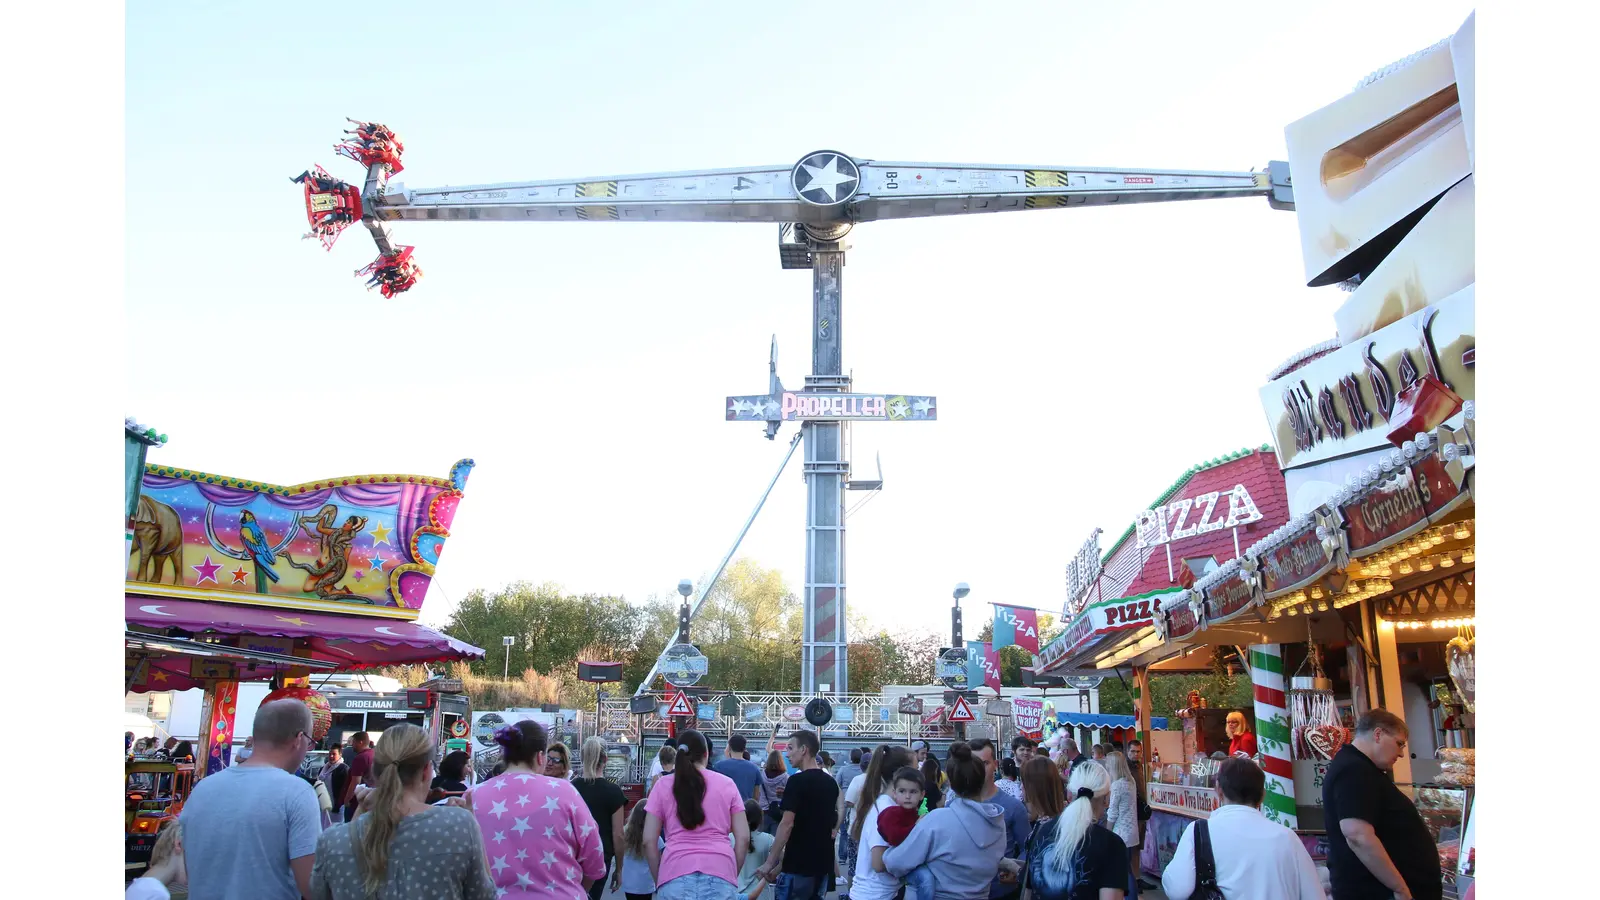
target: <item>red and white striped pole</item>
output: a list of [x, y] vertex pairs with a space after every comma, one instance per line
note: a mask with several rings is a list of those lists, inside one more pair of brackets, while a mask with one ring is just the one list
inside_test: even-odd
[[1250, 673], [1252, 678], [1257, 742], [1260, 763], [1266, 775], [1266, 790], [1262, 811], [1265, 817], [1292, 829], [1298, 827], [1290, 744], [1291, 731], [1287, 707], [1281, 649], [1277, 643], [1249, 646]]

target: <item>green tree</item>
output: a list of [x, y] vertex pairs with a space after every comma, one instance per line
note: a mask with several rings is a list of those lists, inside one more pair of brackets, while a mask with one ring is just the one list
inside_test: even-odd
[[470, 663], [475, 674], [498, 676], [507, 666], [502, 636], [512, 636], [515, 640], [509, 651], [509, 670], [514, 676], [528, 669], [562, 679], [569, 672], [575, 680], [578, 659], [627, 660], [638, 643], [643, 614], [639, 608], [618, 597], [594, 595], [567, 595], [558, 585], [517, 582], [493, 593], [478, 589], [467, 594], [458, 605], [444, 631], [452, 636], [488, 650], [487, 658]]
[[[1211, 708], [1249, 708], [1253, 701], [1253, 688], [1247, 672], [1229, 672], [1226, 659], [1231, 653], [1218, 652], [1213, 655], [1212, 670], [1204, 674], [1154, 674], [1150, 679], [1152, 717], [1171, 717], [1188, 705], [1187, 696], [1190, 690], [1198, 691]], [[1131, 679], [1126, 674], [1120, 679], [1114, 674], [1110, 674], [1100, 686], [1100, 709], [1102, 713], [1132, 715], [1134, 711], [1131, 693]]]

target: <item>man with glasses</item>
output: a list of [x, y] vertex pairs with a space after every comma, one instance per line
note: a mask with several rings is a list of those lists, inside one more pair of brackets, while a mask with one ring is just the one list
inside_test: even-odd
[[1394, 785], [1391, 771], [1408, 746], [1408, 728], [1400, 717], [1383, 709], [1372, 709], [1357, 720], [1354, 741], [1340, 749], [1329, 766], [1324, 779], [1323, 802], [1329, 843], [1328, 860], [1334, 900], [1441, 900], [1442, 882], [1438, 851], [1412, 800]]
[[316, 845], [322, 831], [320, 809], [314, 789], [295, 774], [314, 743], [309, 736], [313, 723], [310, 710], [298, 700], [286, 699], [260, 705], [253, 722], [255, 751], [247, 761], [202, 778], [195, 786], [180, 816], [190, 895], [196, 897], [248, 897], [266, 900], [295, 900], [310, 895], [310, 883]]

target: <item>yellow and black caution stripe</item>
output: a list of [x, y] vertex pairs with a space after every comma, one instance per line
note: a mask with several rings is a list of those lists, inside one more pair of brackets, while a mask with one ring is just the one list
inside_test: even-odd
[[[1069, 186], [1067, 173], [1062, 171], [1046, 170], [1025, 170], [1025, 186], [1029, 188], [1047, 189], [1056, 188], [1065, 188]], [[1024, 209], [1032, 209], [1064, 207], [1068, 205], [1068, 198], [1064, 196], [1036, 196], [1025, 198]]]
[[[618, 183], [614, 181], [577, 183], [575, 196], [579, 198], [596, 198], [605, 197], [612, 198], [618, 196]], [[599, 205], [576, 207], [575, 212], [580, 220], [620, 219], [619, 212], [615, 206]]]

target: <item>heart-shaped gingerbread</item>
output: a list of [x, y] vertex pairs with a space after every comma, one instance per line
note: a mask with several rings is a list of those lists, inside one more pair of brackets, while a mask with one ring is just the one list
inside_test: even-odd
[[1327, 760], [1332, 760], [1339, 750], [1346, 742], [1346, 732], [1343, 727], [1329, 724], [1324, 724], [1307, 729], [1305, 733], [1306, 742], [1316, 754]]

